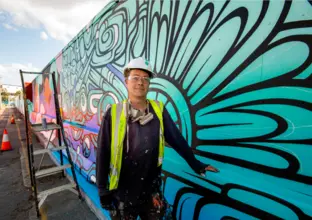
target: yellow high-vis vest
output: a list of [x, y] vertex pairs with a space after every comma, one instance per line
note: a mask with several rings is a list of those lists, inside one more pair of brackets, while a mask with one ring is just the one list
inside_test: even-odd
[[[110, 167], [109, 177], [110, 176], [109, 190], [117, 189], [120, 176], [121, 167], [122, 163], [123, 145], [124, 139], [126, 134], [127, 126], [127, 115], [128, 107], [127, 100], [125, 100], [121, 103], [113, 104], [111, 108], [111, 126], [112, 124], [111, 131], [112, 132], [111, 139], [111, 146]], [[164, 153], [164, 134], [163, 113], [162, 115], [164, 106], [162, 102], [152, 100], [148, 100], [150, 103], [159, 120], [160, 124], [159, 139], [159, 146], [158, 165], [156, 166], [161, 166], [163, 161]]]

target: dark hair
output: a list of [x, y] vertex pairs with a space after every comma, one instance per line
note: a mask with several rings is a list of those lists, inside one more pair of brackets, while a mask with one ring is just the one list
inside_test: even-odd
[[124, 77], [127, 78], [129, 77], [131, 69], [128, 68], [124, 70]]

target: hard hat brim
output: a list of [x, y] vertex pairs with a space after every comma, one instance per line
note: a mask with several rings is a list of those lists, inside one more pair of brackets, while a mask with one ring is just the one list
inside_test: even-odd
[[139, 68], [128, 68], [124, 69], [124, 77], [125, 75], [125, 71], [128, 70], [138, 69], [143, 71], [147, 73], [148, 73], [150, 78], [155, 78], [156, 74], [155, 73], [145, 69]]

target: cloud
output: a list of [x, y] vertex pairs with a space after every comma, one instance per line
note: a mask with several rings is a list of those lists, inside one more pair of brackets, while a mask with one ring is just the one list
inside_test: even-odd
[[11, 22], [8, 22], [9, 18], [8, 20], [9, 15], [6, 11], [2, 10], [1, 6], [1, 2], [0, 5], [0, 24], [9, 23]]
[[[9, 89], [16, 89], [16, 87], [12, 85], [14, 85], [21, 86], [22, 84], [21, 83], [19, 70], [21, 69], [25, 71], [29, 71], [40, 72], [40, 68], [34, 67], [31, 63], [27, 64], [14, 63], [10, 64], [0, 64], [0, 75], [1, 79], [0, 80], [0, 84], [7, 84], [2, 86]], [[25, 73], [24, 77], [24, 81], [27, 82], [32, 82], [33, 80], [37, 75], [26, 75]]]
[[3, 10], [2, 12], [0, 8], [0, 23], [5, 22], [7, 18], [7, 16], [5, 12]]
[[90, 22], [93, 17], [110, 1], [108, 0], [34, 0], [0, 0], [0, 8], [10, 15], [10, 19], [13, 24], [20, 27], [37, 29], [44, 28], [49, 36], [62, 42], [67, 43], [86, 25]]
[[3, 25], [6, 29], [11, 30], [17, 31], [19, 30], [9, 24], [5, 23]]
[[40, 34], [40, 38], [43, 40], [47, 40], [48, 38], [48, 34], [47, 36], [46, 32], [42, 31]]

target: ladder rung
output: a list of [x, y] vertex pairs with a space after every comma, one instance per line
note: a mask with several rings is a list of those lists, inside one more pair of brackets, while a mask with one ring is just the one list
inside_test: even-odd
[[61, 129], [61, 126], [52, 122], [48, 122], [50, 123], [47, 123], [47, 127], [45, 128], [42, 127], [42, 124], [32, 124], [31, 127], [32, 125], [32, 130], [35, 132], [48, 131], [50, 130]]
[[67, 168], [71, 167], [71, 165], [70, 164], [66, 164], [66, 165], [55, 167], [50, 168], [41, 170], [36, 172], [35, 175], [36, 178], [41, 178], [47, 176], [56, 174], [66, 169]]
[[44, 149], [36, 150], [33, 152], [33, 155], [37, 155], [47, 153], [51, 151], [57, 151], [66, 149], [66, 146], [62, 146], [60, 147], [56, 147]]
[[64, 185], [57, 187], [53, 188], [43, 191], [38, 194], [38, 198], [39, 200], [43, 198], [52, 194], [54, 194], [65, 190], [69, 190], [74, 188], [75, 186], [76, 188], [76, 184], [72, 183]]

